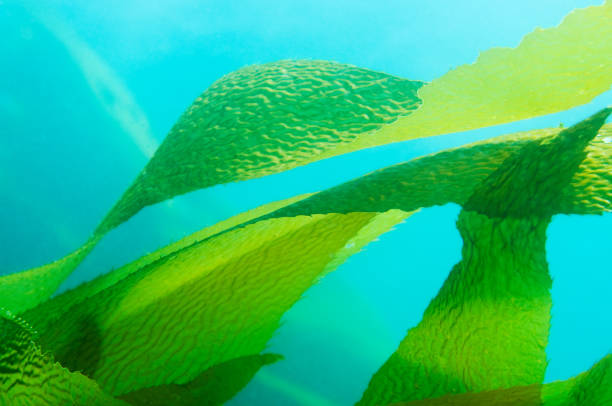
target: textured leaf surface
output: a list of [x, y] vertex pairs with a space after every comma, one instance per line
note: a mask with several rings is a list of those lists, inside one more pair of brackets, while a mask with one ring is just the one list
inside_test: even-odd
[[381, 144], [489, 126], [560, 111], [585, 103], [612, 86], [612, 33], [612, 0], [604, 5], [573, 11], [558, 27], [536, 31], [526, 36], [517, 48], [496, 48], [483, 53], [474, 64], [463, 66], [444, 75], [428, 85], [346, 65], [323, 61], [285, 61], [248, 67], [223, 77], [201, 95], [179, 120], [153, 158], [97, 229], [101, 234], [126, 220], [144, 207], [183, 193], [217, 184], [269, 175], [321, 159]]
[[521, 386], [484, 392], [447, 395], [437, 398], [420, 400], [409, 402], [395, 403], [389, 406], [606, 406], [612, 404], [612, 358], [609, 354], [588, 371], [566, 381], [559, 381], [543, 385], [537, 385]]
[[0, 406], [65, 406], [114, 405], [118, 406], [127, 404], [119, 400], [114, 399], [103, 392], [95, 382], [78, 373], [69, 371], [54, 361], [52, 357], [43, 353], [35, 341], [36, 333], [24, 322], [7, 311], [0, 309]]
[[57, 289], [60, 285], [72, 272], [81, 262], [94, 247], [99, 238], [92, 238], [84, 245], [76, 251], [61, 259], [52, 263], [25, 271], [11, 274], [0, 277], [0, 307], [10, 310], [15, 313], [20, 313], [36, 306], [48, 299]]
[[409, 215], [399, 210], [381, 214], [369, 213], [336, 214], [266, 220], [241, 228], [234, 229], [186, 247], [149, 264], [70, 309], [64, 316], [41, 332], [43, 348], [52, 351], [63, 364], [73, 370], [80, 370], [97, 381], [107, 392], [117, 395], [152, 386], [187, 383], [210, 367], [232, 359], [261, 352], [277, 327], [281, 317], [317, 279], [333, 269], [346, 257]]
[[[422, 207], [445, 204], [451, 202], [464, 206], [477, 188], [484, 187], [483, 183], [505, 163], [509, 164], [512, 158], [527, 150], [537, 150], [539, 146], [547, 143], [562, 130], [557, 128], [531, 131], [503, 136], [427, 156], [379, 170], [351, 181], [321, 192], [272, 213], [265, 217], [277, 217], [331, 213], [376, 212], [394, 209], [409, 211]], [[608, 138], [612, 132], [612, 125], [607, 125], [598, 130], [610, 110], [606, 108], [581, 124], [581, 130], [591, 134], [599, 132], [574, 160], [582, 159], [569, 182], [565, 184], [546, 208], [552, 214], [598, 214], [612, 210], [612, 145]], [[519, 187], [529, 187], [529, 178], [523, 178]], [[549, 169], [544, 167], [541, 176], [554, 171], [554, 165]], [[558, 159], [569, 163], [569, 156], [563, 153]]]
[[455, 266], [436, 298], [431, 302], [418, 326], [410, 330], [398, 349], [373, 377], [359, 405], [374, 405], [433, 398], [452, 393], [478, 392], [538, 384], [543, 381], [546, 365], [546, 353], [552, 301], [549, 290], [551, 286], [545, 251], [546, 229], [557, 208], [558, 195], [571, 181], [587, 154], [586, 147], [597, 134], [610, 112], [606, 109], [586, 120], [549, 138], [526, 144], [474, 188], [473, 193], [464, 205], [457, 224], [464, 243], [461, 262]]
[[168, 405], [179, 406], [218, 406], [231, 399], [249, 382], [261, 367], [279, 360], [283, 357], [275, 354], [265, 354], [247, 356], [234, 359], [216, 365], [208, 369], [189, 383], [181, 385], [171, 384], [142, 389], [121, 396], [122, 399], [128, 402], [133, 406], [164, 406]]
[[135, 272], [156, 261], [173, 253], [197, 243], [254, 219], [310, 196], [307, 194], [267, 204], [237, 215], [194, 233], [176, 242], [155, 251], [117, 269], [102, 275], [71, 290], [61, 294], [24, 313], [23, 316], [42, 331], [46, 330], [46, 326], [53, 323], [73, 306], [96, 294], [118, 282]]
[[598, 95], [608, 90], [612, 84], [612, 26], [612, 2], [608, 0], [604, 5], [575, 10], [565, 18], [558, 27], [547, 29], [538, 29], [524, 37], [517, 48], [494, 48], [482, 53], [474, 64], [465, 65], [453, 70], [420, 89], [418, 94], [423, 103], [417, 112], [381, 129], [374, 137], [360, 140], [365, 146], [467, 130], [505, 123], [565, 110], [588, 102]]
[[[530, 33], [516, 49], [493, 49], [486, 52], [473, 64], [460, 67], [427, 85], [352, 66], [324, 61], [285, 61], [243, 68], [220, 79], [199, 97], [177, 122], [153, 158], [97, 228], [94, 241], [147, 206], [190, 191], [218, 184], [268, 175], [321, 159], [381, 144], [498, 124], [559, 111], [585, 103], [609, 88], [612, 82], [612, 29], [612, 0], [603, 5], [574, 11], [558, 27]], [[27, 275], [0, 279], [0, 286], [31, 292], [34, 278], [42, 280], [34, 298], [25, 299], [22, 294], [0, 303], [18, 312], [31, 308], [50, 296], [65, 277], [72, 272], [94, 244], [89, 244], [60, 264], [56, 263], [27, 271]]]
[[420, 103], [416, 93], [423, 83], [338, 63], [323, 61], [296, 60], [250, 66], [229, 74], [217, 81], [199, 97], [177, 122], [149, 163], [98, 229], [103, 233], [129, 218], [143, 207], [194, 190], [222, 183], [249, 179], [279, 172], [320, 159], [320, 155], [341, 145], [350, 143], [413, 111]]

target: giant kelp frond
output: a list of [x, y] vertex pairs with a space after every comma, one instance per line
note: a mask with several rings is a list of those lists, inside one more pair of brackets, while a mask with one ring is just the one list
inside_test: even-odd
[[473, 65], [463, 66], [427, 84], [347, 65], [323, 61], [285, 61], [243, 68], [218, 80], [194, 102], [177, 122], [153, 158], [103, 220], [88, 243], [74, 254], [57, 263], [27, 271], [25, 276], [0, 277], [0, 284], [16, 291], [31, 292], [34, 280], [41, 282], [34, 295], [0, 296], [0, 304], [15, 311], [27, 310], [49, 297], [65, 277], [70, 274], [104, 234], [128, 219], [144, 207], [190, 191], [219, 184], [269, 175], [321, 159], [380, 144], [498, 124], [563, 110], [586, 102], [609, 88], [612, 83], [611, 37], [612, 1], [607, 1], [605, 5], [574, 11], [558, 27], [531, 33], [514, 49], [495, 49], [485, 52]]
[[275, 354], [259, 354], [237, 358], [218, 364], [206, 370], [192, 381], [186, 384], [170, 384], [141, 389], [119, 397], [134, 406], [214, 406], [221, 405], [235, 396], [253, 377], [262, 367], [280, 360], [282, 356]]
[[547, 29], [538, 29], [524, 37], [517, 48], [494, 48], [482, 53], [474, 64], [462, 66], [449, 72], [420, 89], [418, 94], [423, 103], [417, 112], [381, 129], [371, 141], [363, 140], [365, 145], [376, 145], [387, 142], [469, 130], [533, 117], [565, 110], [588, 102], [598, 95], [608, 90], [612, 84], [612, 44], [609, 40], [612, 36], [612, 1], [608, 0], [604, 4], [576, 10], [569, 14], [558, 27]]
[[[534, 158], [534, 165], [539, 164], [537, 154], [540, 147], [550, 142], [562, 129], [557, 128], [531, 131], [508, 135], [441, 152], [382, 169], [329, 189], [264, 216], [263, 218], [330, 213], [377, 212], [393, 209], [409, 211], [419, 208], [445, 204], [451, 202], [465, 206], [477, 188], [483, 188], [485, 183], [504, 163], [509, 164], [511, 158], [533, 151], [533, 157], [525, 156], [527, 160]], [[612, 210], [612, 145], [607, 138], [612, 129], [612, 125], [601, 126], [611, 109], [605, 109], [580, 125], [582, 131], [595, 137], [581, 150], [577, 169], [572, 172], [569, 182], [565, 182], [551, 202], [547, 202], [544, 208], [551, 214], [598, 214]], [[558, 152], [560, 162], [570, 158], [562, 150]], [[555, 166], [543, 169], [539, 177], [554, 171]], [[494, 186], [488, 185], [494, 193], [504, 193], [503, 187], [496, 192]], [[524, 187], [528, 187], [529, 177], [522, 180]], [[570, 135], [576, 128], [562, 132]], [[530, 199], [530, 194], [517, 199]]]
[[152, 159], [99, 227], [98, 232], [104, 232], [118, 225], [144, 207], [190, 191], [223, 183], [249, 179], [279, 172], [320, 159], [321, 155], [341, 145], [350, 143], [415, 110], [421, 102], [416, 93], [423, 83], [404, 79], [348, 65], [325, 61], [296, 60], [249, 66], [221, 78], [195, 100], [174, 126]]
[[[420, 354], [443, 352], [449, 338], [471, 337], [469, 348], [478, 349], [454, 359], [445, 366], [431, 365], [426, 375], [436, 377], [437, 392], [427, 392], [427, 377], [413, 376], [419, 396], [430, 397], [449, 392], [478, 391], [540, 382], [544, 374], [550, 303], [547, 267], [544, 254], [545, 231], [550, 214], [506, 219], [488, 210], [521, 190], [514, 185], [521, 179], [543, 178], [538, 182], [545, 192], [531, 197], [542, 202], [566, 189], [577, 178], [585, 193], [609, 195], [610, 186], [588, 171], [610, 166], [610, 160], [599, 161], [591, 156], [592, 142], [601, 143], [595, 150], [609, 152], [601, 140], [592, 141], [610, 110], [605, 110], [567, 130], [546, 130], [509, 136], [433, 155], [383, 170], [321, 193], [271, 204], [213, 226], [59, 297], [25, 314], [32, 320], [40, 321], [41, 343], [69, 368], [82, 371], [97, 380], [106, 391], [118, 395], [143, 389], [138, 396], [148, 396], [148, 389], [183, 393], [184, 386], [208, 369], [235, 359], [260, 353], [278, 325], [279, 319], [309, 286], [377, 236], [409, 215], [404, 211], [391, 210], [456, 201], [473, 207], [462, 214], [458, 227], [465, 239], [464, 263], [454, 269], [423, 324], [437, 327], [439, 334], [426, 327], [413, 331], [410, 348], [426, 345]], [[391, 357], [392, 368], [380, 373], [401, 378], [413, 368], [424, 368], [426, 361], [405, 355]], [[497, 351], [491, 343], [501, 329], [506, 331], [504, 348]], [[494, 199], [489, 198], [491, 188], [506, 191]], [[484, 346], [495, 357], [480, 359]], [[466, 365], [480, 366], [481, 371], [464, 372]], [[508, 172], [515, 181], [500, 184]], [[385, 383], [378, 392], [390, 393]], [[467, 169], [451, 171], [453, 165]], [[521, 210], [531, 210], [527, 201]], [[521, 268], [521, 278], [512, 277]]]
[[187, 236], [174, 243], [159, 249], [117, 269], [99, 276], [93, 280], [82, 284], [73, 289], [48, 300], [24, 313], [23, 317], [29, 320], [41, 330], [45, 330], [47, 325], [53, 323], [72, 307], [92, 296], [122, 280], [137, 271], [154, 262], [183, 249], [255, 219], [305, 198], [311, 195], [308, 194], [266, 204], [251, 210], [244, 212]]
[[[455, 266], [438, 294], [429, 305], [419, 325], [409, 331], [397, 350], [373, 377], [359, 405], [375, 405], [434, 398], [447, 394], [472, 393], [539, 384], [543, 381], [546, 367], [546, 354], [552, 301], [550, 294], [551, 281], [546, 260], [546, 229], [553, 215], [559, 211], [558, 197], [574, 178], [587, 154], [586, 148], [599, 131], [612, 109], [605, 109], [588, 119], [551, 137], [527, 143], [506, 159], [473, 189], [460, 214], [457, 225], [463, 239], [462, 260]], [[528, 390], [531, 398], [540, 399], [535, 386]]]
[[26, 406], [30, 405], [49, 406], [65, 405], [86, 406], [94, 405], [105, 406], [118, 406], [127, 404], [104, 393], [95, 382], [77, 372], [70, 372], [54, 361], [52, 356], [43, 353], [35, 340], [35, 332], [22, 321], [4, 310], [0, 309], [0, 406]]
[[428, 85], [350, 66], [320, 61], [285, 61], [245, 68], [223, 78], [201, 95], [179, 120], [153, 158], [98, 228], [102, 233], [124, 221], [143, 207], [189, 191], [218, 184], [268, 175], [321, 159], [381, 144], [489, 126], [560, 111], [585, 103], [612, 86], [612, 25], [612, 2], [608, 1], [605, 5], [574, 11], [558, 27], [530, 33], [516, 49], [497, 48], [486, 52], [472, 65], [463, 66], [444, 75]]
[[76, 268], [95, 246], [99, 239], [98, 237], [92, 237], [87, 243], [72, 253], [63, 258], [52, 263], [25, 271], [11, 274], [0, 277], [0, 306], [10, 310], [16, 313], [20, 313], [32, 308], [47, 300], [57, 289], [61, 284]]
[[272, 219], [229, 230], [180, 249], [153, 262], [68, 309], [60, 319], [41, 330], [41, 342], [45, 350], [52, 351], [61, 363], [72, 370], [79, 370], [93, 378], [108, 392], [117, 395], [152, 386], [187, 383], [210, 367], [236, 358], [260, 353], [278, 326], [281, 317], [313, 283], [367, 243], [408, 216], [404, 211], [390, 211], [382, 214], [368, 213], [335, 214]]
[[589, 370], [575, 377], [565, 381], [558, 381], [543, 385], [537, 384], [474, 393], [454, 394], [449, 394], [436, 398], [390, 404], [389, 406], [606, 406], [612, 403], [612, 355], [607, 355]]

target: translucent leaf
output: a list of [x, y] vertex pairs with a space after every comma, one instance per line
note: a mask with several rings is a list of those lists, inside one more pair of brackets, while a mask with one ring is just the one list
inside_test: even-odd
[[[333, 214], [264, 220], [247, 226], [230, 229], [177, 250], [146, 265], [64, 311], [61, 317], [41, 330], [41, 342], [44, 349], [53, 352], [59, 361], [71, 370], [78, 370], [93, 378], [109, 393], [117, 395], [152, 386], [187, 383], [212, 366], [237, 358], [260, 353], [278, 326], [281, 317], [313, 283], [336, 267], [347, 257], [409, 215], [400, 211], [391, 211], [382, 214], [372, 213]], [[40, 306], [41, 317], [45, 314], [45, 306]]]
[[88, 406], [93, 405], [106, 406], [104, 405], [128, 406], [123, 401], [117, 400], [102, 392], [96, 383], [77, 372], [70, 372], [54, 361], [52, 356], [43, 353], [36, 342], [36, 333], [27, 323], [0, 308], [0, 405], [4, 406], [37, 405], [41, 406], [72, 405]]
[[489, 391], [501, 388], [539, 384], [543, 381], [547, 362], [545, 350], [547, 344], [552, 302], [550, 294], [551, 281], [546, 260], [546, 229], [554, 213], [558, 212], [558, 195], [569, 185], [587, 155], [586, 149], [610, 113], [610, 109], [606, 109], [552, 137], [525, 144], [519, 151], [507, 158], [483, 181], [479, 183], [463, 206], [457, 225], [463, 239], [462, 260], [455, 266], [438, 294], [428, 307], [419, 325], [409, 331], [397, 350], [373, 377], [359, 405], [374, 405], [433, 398], [446, 394]]

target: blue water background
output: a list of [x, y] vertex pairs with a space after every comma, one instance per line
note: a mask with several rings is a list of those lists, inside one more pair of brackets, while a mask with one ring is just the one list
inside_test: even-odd
[[[148, 160], [148, 156], [193, 99], [219, 77], [246, 65], [290, 58], [328, 59], [427, 82], [458, 66], [473, 62], [480, 52], [495, 46], [514, 46], [535, 27], [555, 27], [570, 10], [602, 2], [553, 0], [498, 2], [474, 0], [463, 2], [398, 0], [384, 1], [152, 1], [0, 1], [0, 275], [54, 261], [81, 245]], [[414, 326], [460, 256], [461, 241], [454, 225], [459, 209], [455, 204], [423, 210], [355, 256], [307, 292], [305, 298], [287, 313], [268, 350], [285, 355], [286, 360], [265, 368], [230, 404], [341, 405], [357, 401], [373, 374], [398, 345], [409, 327]], [[210, 224], [266, 202], [326, 188], [376, 169], [452, 146], [520, 130], [575, 123], [612, 102], [611, 91], [590, 103], [566, 112], [485, 129], [388, 145], [322, 161], [269, 177], [197, 191], [145, 209], [127, 223], [110, 233], [62, 287], [67, 289]], [[601, 216], [556, 216], [548, 231], [548, 258], [554, 282], [554, 303], [547, 380], [566, 379], [588, 368], [612, 348], [611, 274], [612, 213]]]

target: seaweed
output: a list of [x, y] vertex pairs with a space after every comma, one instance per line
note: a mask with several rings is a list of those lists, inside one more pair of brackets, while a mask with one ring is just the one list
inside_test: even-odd
[[204, 229], [51, 299], [52, 294], [107, 233], [147, 206], [193, 190], [268, 175], [333, 156], [381, 144], [499, 124], [559, 111], [582, 104], [611, 87], [611, 31], [612, 3], [573, 12], [558, 28], [533, 32], [516, 48], [487, 50], [473, 65], [461, 67], [428, 84], [342, 64], [324, 61], [284, 61], [247, 67], [215, 81], [182, 115], [156, 153], [82, 247], [53, 263], [0, 278], [0, 329], [0, 405], [29, 404], [36, 398], [40, 404], [222, 404], [239, 392], [260, 369], [283, 358], [264, 351], [284, 315], [310, 287], [372, 241], [421, 208], [453, 202], [463, 207], [456, 225], [464, 241], [462, 256], [421, 319], [376, 373], [358, 405], [383, 405], [605, 405], [612, 402], [612, 362], [609, 354], [587, 372], [567, 381], [543, 385], [552, 300], [545, 246], [547, 226], [555, 214], [599, 214], [612, 210], [612, 144], [604, 141], [612, 126], [604, 124], [612, 109], [606, 108], [572, 127], [543, 129], [503, 136], [444, 151], [379, 170], [321, 192], [270, 203]]

